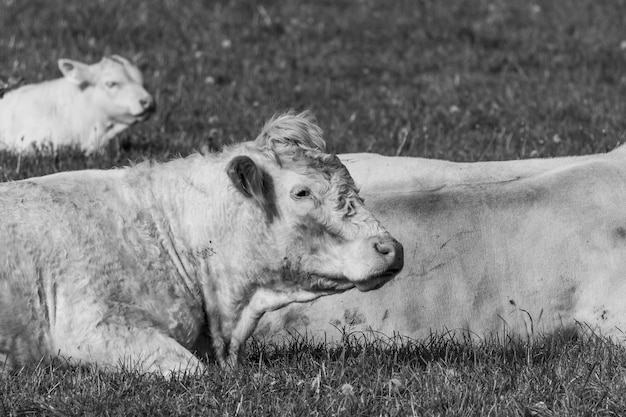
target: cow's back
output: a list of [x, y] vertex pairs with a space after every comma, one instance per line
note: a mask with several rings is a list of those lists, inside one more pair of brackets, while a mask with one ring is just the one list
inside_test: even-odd
[[459, 163], [443, 160], [412, 157], [394, 157], [365, 153], [339, 154], [362, 191], [371, 193], [427, 191], [447, 186], [497, 183], [518, 180], [534, 176], [560, 168], [565, 168], [583, 161], [600, 160], [605, 158], [607, 154], [552, 158], [540, 158], [519, 160]]
[[68, 92], [72, 89], [64, 80], [59, 79], [23, 86], [10, 92], [0, 99], [0, 150], [11, 150], [22, 151], [28, 149], [34, 141], [37, 145], [54, 143], [59, 137], [68, 142], [75, 140], [77, 133], [68, 122], [68, 113], [72, 107], [81, 104], [73, 102], [77, 99]]

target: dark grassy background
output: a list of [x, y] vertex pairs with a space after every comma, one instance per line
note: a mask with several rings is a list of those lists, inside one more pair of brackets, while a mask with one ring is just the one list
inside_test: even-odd
[[[0, 181], [64, 170], [121, 166], [147, 158], [161, 160], [254, 137], [265, 120], [277, 111], [312, 108], [325, 132], [331, 152], [367, 151], [467, 161], [513, 159], [609, 151], [625, 139], [626, 45], [626, 1], [581, 0], [521, 2], [516, 0], [394, 0], [390, 1], [356, 0], [262, 1], [0, 0], [0, 79], [25, 78], [28, 83], [59, 76], [55, 61], [62, 56], [94, 63], [104, 54], [120, 54], [137, 61], [160, 108], [155, 118], [120, 135], [120, 153], [112, 145], [104, 155], [87, 158], [77, 152], [27, 158], [16, 175], [16, 157], [0, 152]], [[577, 339], [539, 338], [536, 343], [503, 339], [474, 345], [436, 336], [420, 342], [391, 340], [359, 347], [349, 341], [335, 349], [295, 340], [281, 348], [253, 345], [248, 361], [232, 373], [211, 366], [208, 375], [168, 381], [126, 373], [107, 375], [79, 368], [43, 367], [0, 377], [0, 416], [161, 415], [468, 415], [539, 416], [562, 415], [626, 415], [626, 351], [594, 336]]]
[[[369, 0], [287, 1], [127, 1], [3, 0], [0, 7], [0, 77], [22, 77], [31, 82], [59, 76], [55, 61], [62, 56], [92, 62], [107, 54], [117, 53], [136, 60], [145, 74], [146, 82], [158, 101], [159, 111], [154, 119], [121, 135], [122, 153], [110, 152], [103, 157], [86, 160], [77, 154], [61, 155], [58, 161], [36, 159], [18, 177], [41, 174], [56, 170], [117, 166], [145, 157], [165, 159], [206, 146], [217, 150], [222, 144], [252, 138], [269, 116], [284, 109], [313, 109], [326, 133], [331, 152], [369, 151], [467, 161], [565, 155], [606, 151], [624, 140], [626, 124], [623, 119], [626, 84], [626, 6], [624, 1], [571, 0], [563, 2], [469, 1], [429, 1], [397, 0], [386, 2]], [[11, 166], [13, 161], [6, 155], [0, 165]], [[16, 177], [5, 170], [4, 179]]]

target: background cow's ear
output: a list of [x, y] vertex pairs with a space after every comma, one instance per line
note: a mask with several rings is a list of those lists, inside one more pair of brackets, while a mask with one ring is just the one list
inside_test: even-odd
[[133, 64], [127, 59], [119, 55], [114, 54], [106, 58], [111, 59], [117, 61], [122, 64], [126, 66], [133, 66]]
[[80, 62], [67, 59], [58, 59], [58, 65], [59, 69], [67, 80], [77, 85], [82, 86], [89, 84], [91, 78], [90, 73], [89, 65]]

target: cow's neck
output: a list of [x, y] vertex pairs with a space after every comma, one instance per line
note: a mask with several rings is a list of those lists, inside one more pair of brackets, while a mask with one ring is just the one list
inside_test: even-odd
[[[213, 160], [209, 157], [196, 157], [197, 164], [187, 162], [184, 167], [175, 161], [143, 171], [141, 180], [137, 182], [137, 187], [151, 190], [147, 196], [163, 247], [167, 252], [185, 285], [193, 295], [200, 291], [213, 346], [213, 351], [221, 364], [232, 363], [264, 312], [276, 309], [295, 301], [309, 301], [319, 295], [283, 289], [281, 282], [281, 257], [276, 251], [277, 245], [265, 222], [265, 215], [257, 207], [233, 193], [226, 171], [226, 166], [218, 159]], [[236, 241], [233, 236], [245, 236], [242, 240]], [[276, 260], [276, 266], [270, 266], [272, 258]]]

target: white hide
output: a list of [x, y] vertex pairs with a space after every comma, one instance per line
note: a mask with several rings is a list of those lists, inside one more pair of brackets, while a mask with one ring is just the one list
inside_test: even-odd
[[[95, 364], [105, 369], [116, 369], [125, 364], [140, 370], [166, 374], [205, 369], [198, 356], [211, 355], [223, 366], [235, 364], [260, 317], [267, 311], [354, 288], [369, 290], [388, 282], [402, 267], [402, 248], [365, 209], [346, 170], [337, 157], [325, 153], [320, 130], [306, 115], [288, 114], [271, 120], [256, 141], [233, 146], [218, 154], [192, 156], [162, 164], [145, 163], [127, 169], [67, 172], [0, 185], [0, 308], [0, 361], [14, 367], [31, 364], [59, 355], [72, 363]], [[319, 268], [330, 253], [355, 244], [363, 249], [341, 257], [334, 269]], [[366, 261], [371, 267], [346, 277], [343, 273], [348, 266]]]
[[257, 337], [280, 341], [290, 334], [306, 334], [320, 340], [339, 341], [343, 332], [373, 332], [383, 336], [400, 335], [424, 339], [431, 333], [460, 335], [471, 338], [514, 336], [523, 338], [575, 328], [579, 324], [623, 343], [626, 326], [626, 179], [626, 147], [621, 147], [609, 153], [576, 157], [476, 163], [457, 163], [419, 158], [386, 157], [372, 154], [347, 154], [340, 157], [350, 171], [369, 209], [405, 247], [405, 266], [403, 272], [381, 290], [358, 297], [351, 293], [294, 306], [266, 315], [257, 328]]
[[23, 86], [8, 92], [0, 99], [0, 149], [18, 152], [33, 152], [36, 148], [55, 149], [64, 146], [78, 147], [87, 153], [92, 153], [101, 149], [116, 135], [130, 126], [149, 117], [155, 110], [154, 98], [143, 88], [143, 78], [138, 68], [125, 58], [114, 55], [91, 65], [62, 58], [58, 62], [59, 68], [63, 74], [62, 78]]

